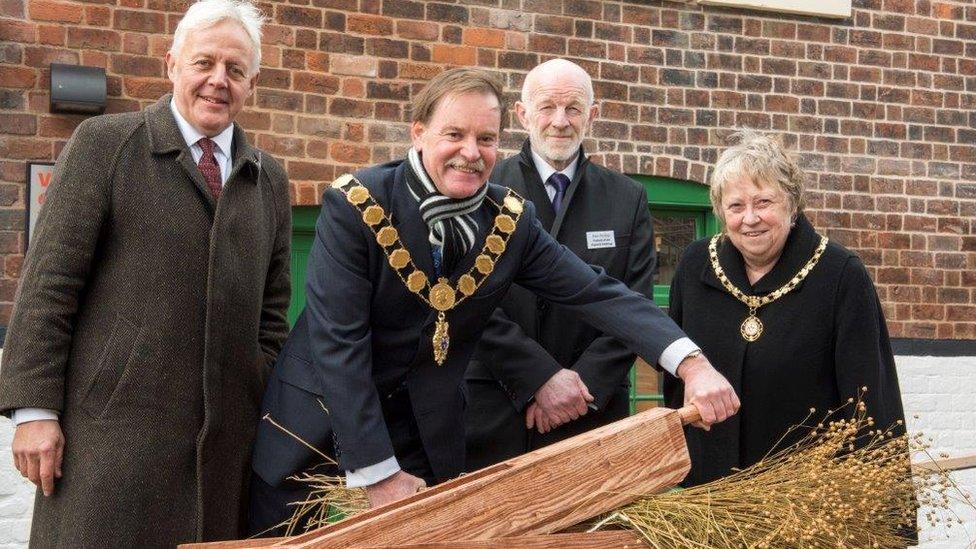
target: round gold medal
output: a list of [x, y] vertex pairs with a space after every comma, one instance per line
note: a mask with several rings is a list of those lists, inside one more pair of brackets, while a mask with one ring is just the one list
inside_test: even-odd
[[499, 230], [504, 233], [508, 234], [512, 233], [515, 229], [515, 223], [513, 219], [507, 215], [504, 214], [496, 216], [495, 223]]
[[369, 192], [366, 188], [360, 185], [350, 189], [347, 194], [347, 200], [351, 203], [355, 205], [359, 205], [366, 201], [369, 197]]
[[377, 234], [376, 238], [378, 243], [382, 246], [385, 247], [389, 246], [396, 242], [398, 238], [398, 231], [392, 227], [388, 226], [382, 228]]
[[458, 283], [458, 289], [466, 296], [470, 296], [477, 290], [477, 286], [475, 281], [473, 277], [468, 274], [464, 274], [459, 278]]
[[759, 318], [753, 315], [749, 315], [742, 323], [740, 327], [740, 333], [744, 339], [750, 342], [756, 341], [762, 334], [764, 328], [762, 323]]
[[514, 196], [510, 195], [506, 196], [503, 202], [505, 207], [511, 211], [516, 214], [521, 214], [523, 210], [523, 205], [521, 201]]
[[427, 278], [425, 274], [419, 270], [415, 270], [408, 276], [406, 281], [409, 290], [415, 293], [419, 293], [427, 284]]
[[374, 226], [381, 222], [384, 216], [384, 211], [379, 205], [373, 205], [366, 208], [366, 210], [362, 213], [364, 222], [370, 226]]
[[399, 248], [389, 254], [389, 264], [396, 270], [402, 269], [404, 267], [410, 262], [410, 254], [405, 248]]
[[456, 299], [456, 294], [454, 289], [447, 283], [446, 279], [442, 278], [431, 288], [429, 295], [429, 300], [433, 308], [439, 311], [445, 311], [449, 310], [455, 305]]
[[475, 267], [481, 274], [486, 275], [490, 274], [493, 270], [494, 266], [494, 262], [489, 256], [482, 254], [477, 257], [475, 263]]
[[487, 237], [486, 241], [486, 245], [489, 251], [497, 255], [502, 253], [505, 249], [506, 245], [504, 239], [498, 235], [492, 234]]

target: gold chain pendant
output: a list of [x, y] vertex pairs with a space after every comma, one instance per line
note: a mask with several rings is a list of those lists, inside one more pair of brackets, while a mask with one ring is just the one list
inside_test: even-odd
[[726, 290], [733, 296], [749, 308], [749, 314], [740, 325], [740, 333], [747, 342], [754, 342], [760, 338], [764, 330], [764, 325], [756, 314], [759, 308], [772, 302], [795, 289], [807, 276], [816, 265], [827, 247], [828, 238], [823, 235], [812, 257], [800, 271], [788, 282], [783, 286], [763, 297], [747, 295], [731, 283], [720, 264], [718, 258], [717, 244], [721, 235], [715, 235], [711, 240], [708, 248], [709, 258], [715, 275]]
[[438, 315], [432, 340], [434, 360], [439, 367], [446, 359], [450, 345], [449, 324], [446, 320], [446, 314], [442, 310]]
[[740, 332], [742, 336], [746, 341], [753, 342], [757, 340], [762, 335], [764, 327], [760, 319], [756, 315], [756, 309], [751, 309], [749, 315], [742, 323], [740, 327]]
[[409, 252], [400, 240], [398, 231], [385, 211], [371, 196], [369, 190], [351, 175], [346, 174], [337, 179], [332, 185], [344, 193], [348, 202], [354, 205], [360, 212], [363, 222], [369, 227], [386, 256], [390, 266], [402, 280], [408, 289], [438, 313], [432, 340], [434, 360], [438, 367], [446, 361], [450, 344], [449, 327], [445, 313], [454, 308], [477, 291], [481, 284], [491, 275], [500, 256], [505, 252], [509, 237], [514, 233], [521, 215], [524, 210], [522, 200], [514, 191], [508, 191], [501, 205], [495, 203], [500, 212], [495, 219], [495, 225], [490, 229], [483, 247], [470, 270], [459, 277], [456, 287], [452, 286], [447, 278], [441, 277], [432, 285], [426, 276], [413, 262]]

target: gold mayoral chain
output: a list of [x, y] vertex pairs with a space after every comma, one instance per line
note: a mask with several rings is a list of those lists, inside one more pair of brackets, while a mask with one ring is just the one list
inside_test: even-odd
[[450, 344], [449, 325], [445, 314], [474, 293], [493, 271], [499, 258], [505, 250], [510, 236], [514, 232], [523, 210], [523, 199], [510, 189], [499, 206], [499, 212], [480, 252], [471, 268], [458, 278], [456, 286], [452, 286], [447, 278], [441, 276], [433, 286], [426, 274], [415, 265], [407, 249], [400, 240], [398, 231], [385, 211], [370, 194], [368, 189], [349, 173], [336, 179], [332, 186], [341, 190], [348, 201], [360, 211], [364, 222], [374, 234], [377, 242], [387, 257], [389, 265], [398, 275], [410, 291], [438, 313], [432, 340], [434, 360], [440, 366], [446, 359]]
[[716, 235], [711, 238], [708, 250], [713, 271], [726, 290], [749, 308], [749, 314], [740, 326], [740, 332], [745, 341], [754, 342], [762, 335], [764, 328], [763, 324], [756, 315], [758, 309], [778, 299], [791, 291], [804, 280], [818, 262], [826, 248], [828, 241], [827, 236], [821, 236], [821, 240], [812, 257], [794, 277], [783, 286], [762, 297], [747, 295], [731, 283], [718, 261], [717, 243], [722, 235]]

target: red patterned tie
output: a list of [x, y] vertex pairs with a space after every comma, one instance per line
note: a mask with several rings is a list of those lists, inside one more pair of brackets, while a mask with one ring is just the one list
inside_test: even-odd
[[215, 201], [219, 200], [222, 189], [221, 175], [219, 166], [214, 155], [214, 151], [215, 143], [209, 138], [203, 137], [197, 143], [204, 152], [198, 164], [198, 167], [204, 177], [208, 187]]

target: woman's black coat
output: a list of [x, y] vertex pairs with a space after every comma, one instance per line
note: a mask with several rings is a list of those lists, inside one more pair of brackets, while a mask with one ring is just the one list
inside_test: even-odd
[[[712, 363], [733, 384], [742, 404], [738, 414], [707, 432], [699, 429], [686, 430], [693, 467], [684, 484], [697, 485], [728, 474], [733, 467], [746, 467], [762, 459], [793, 425], [801, 423], [814, 407], [813, 423], [867, 386], [865, 402], [878, 427], [886, 427], [905, 418], [888, 333], [878, 296], [865, 268], [857, 256], [834, 242], [829, 243], [823, 256], [807, 278], [790, 293], [759, 309], [758, 315], [766, 329], [757, 341], [750, 343], [741, 338], [739, 326], [749, 313], [747, 307], [724, 289], [711, 268], [707, 238], [689, 246], [679, 264], [671, 288], [670, 315], [701, 348]], [[788, 282], [812, 256], [820, 238], [804, 216], [800, 215], [774, 268], [754, 285], [748, 283], [741, 254], [726, 238], [719, 245], [719, 261], [731, 282], [748, 295], [766, 295]], [[663, 390], [669, 406], [681, 406], [684, 390], [679, 379], [668, 376]], [[806, 433], [798, 430], [782, 441], [791, 444]]]

